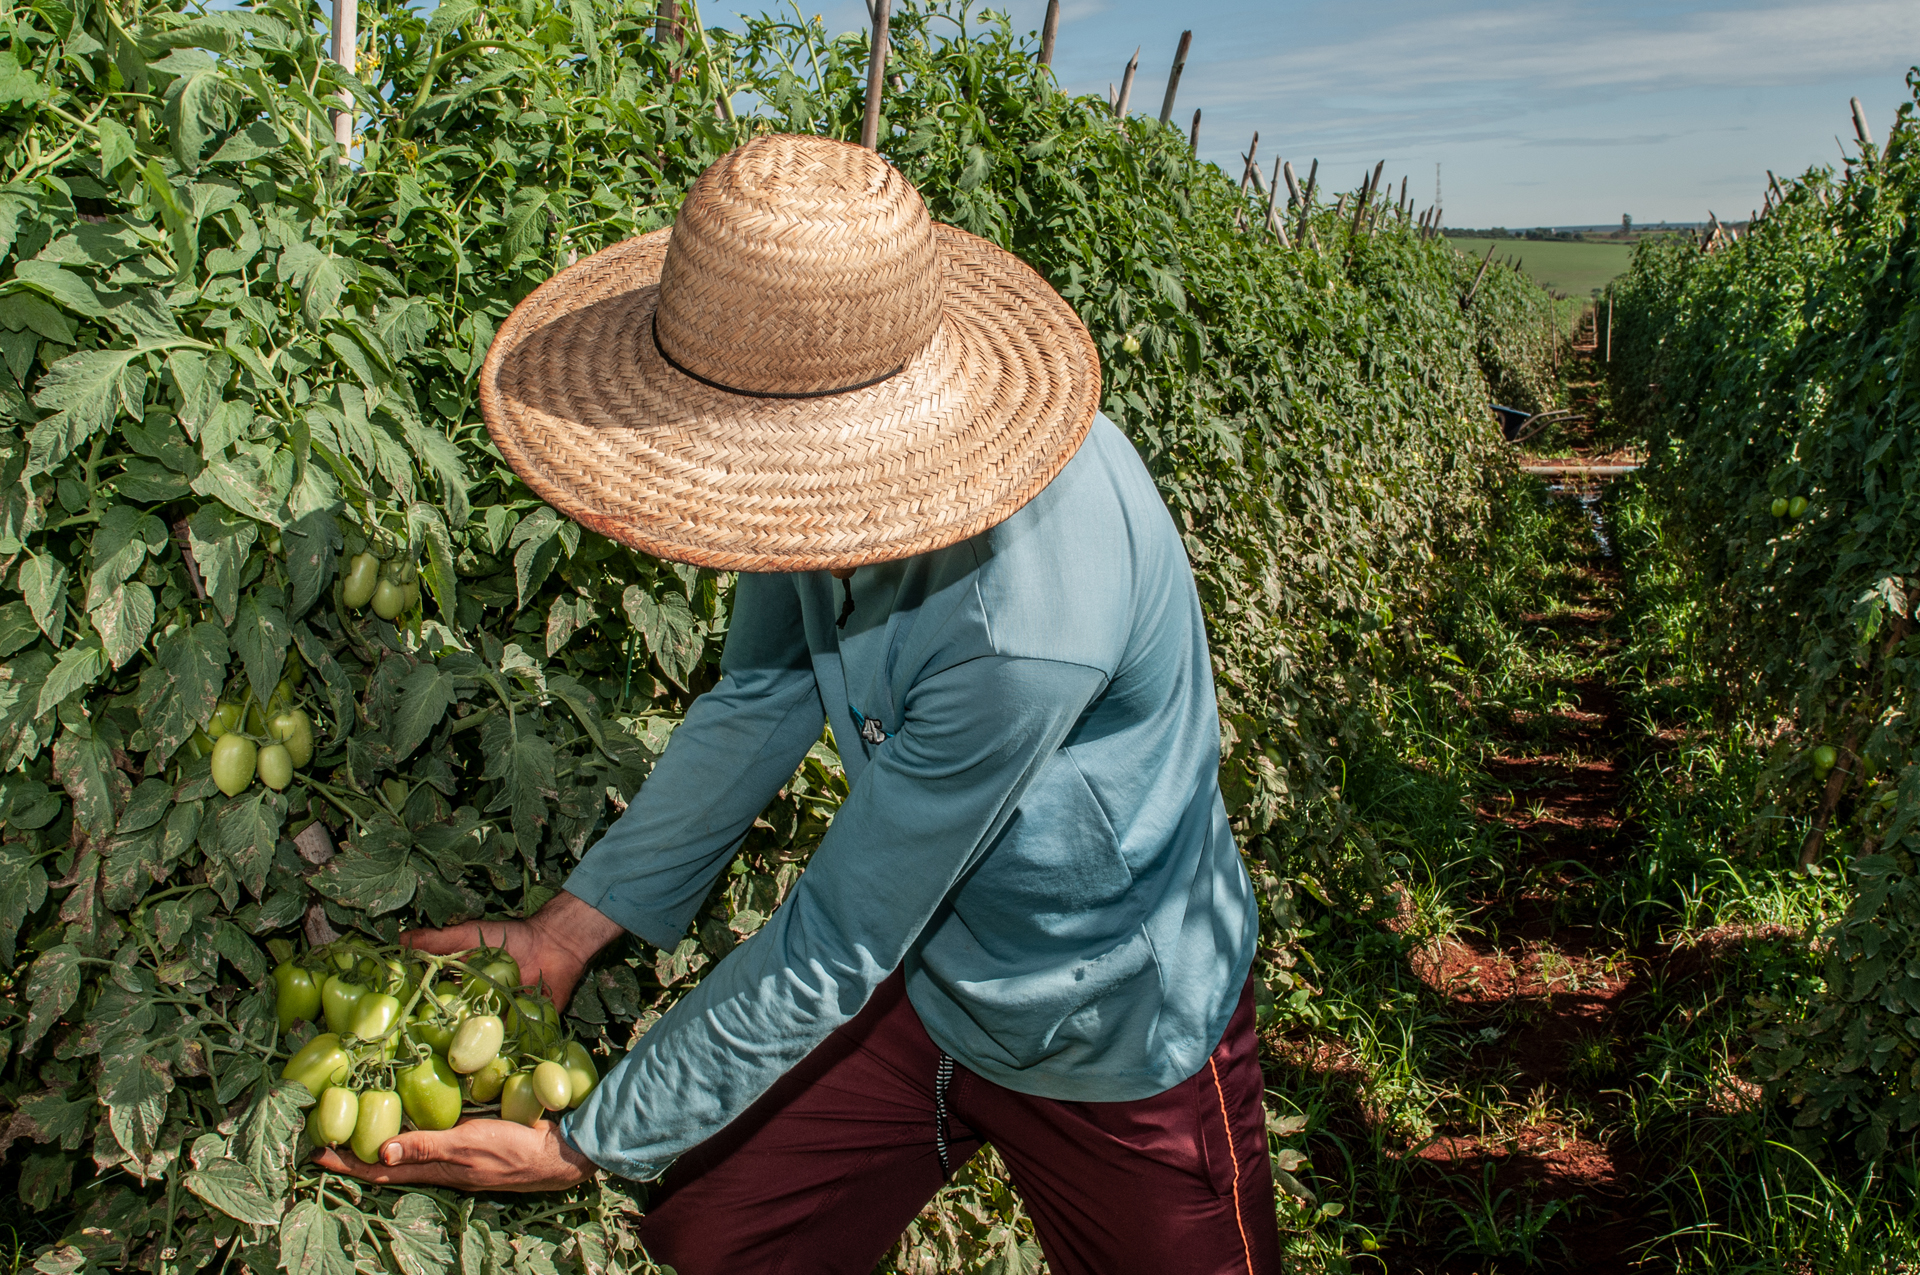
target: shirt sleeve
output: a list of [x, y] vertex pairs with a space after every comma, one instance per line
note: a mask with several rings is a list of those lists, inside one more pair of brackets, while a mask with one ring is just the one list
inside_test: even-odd
[[971, 660], [929, 677], [908, 691], [901, 730], [877, 749], [796, 885], [762, 930], [735, 949], [665, 1015], [562, 1125], [569, 1142], [602, 1167], [635, 1180], [656, 1177], [679, 1154], [720, 1130], [864, 1005], [875, 988], [895, 969], [952, 890], [1014, 818], [1021, 795], [1106, 683], [1093, 668], [1053, 661], [991, 656]]
[[740, 575], [718, 685], [695, 700], [638, 794], [567, 879], [564, 889], [654, 945], [673, 948], [686, 930], [738, 842], [820, 736], [825, 717], [807, 647], [797, 590], [787, 575]]

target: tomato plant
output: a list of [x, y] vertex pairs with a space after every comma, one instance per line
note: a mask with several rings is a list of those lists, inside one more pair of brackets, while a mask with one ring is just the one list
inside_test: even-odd
[[1913, 391], [1920, 373], [1920, 149], [1913, 144], [1916, 102], [1906, 102], [1884, 150], [1868, 146], [1839, 172], [1820, 167], [1781, 187], [1776, 205], [1740, 239], [1706, 254], [1686, 238], [1646, 243], [1617, 289], [1615, 397], [1647, 439], [1652, 462], [1644, 475], [1665, 509], [1673, 538], [1722, 622], [1700, 637], [1730, 691], [1727, 715], [1772, 742], [1747, 840], [1758, 847], [1793, 826], [1802, 861], [1846, 873], [1855, 903], [1816, 939], [1824, 955], [1826, 993], [1756, 1006], [1752, 1068], [1771, 1096], [1794, 1105], [1793, 1127], [1814, 1152], [1839, 1139], [1871, 1157], [1920, 1127], [1920, 991], [1907, 960], [1920, 946], [1920, 878], [1914, 871], [1920, 803], [1920, 745], [1914, 711], [1920, 692], [1920, 535], [1920, 414]]

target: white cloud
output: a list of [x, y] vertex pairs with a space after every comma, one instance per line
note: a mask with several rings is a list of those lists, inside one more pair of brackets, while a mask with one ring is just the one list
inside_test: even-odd
[[1264, 57], [1223, 61], [1209, 70], [1224, 96], [1239, 91], [1269, 96], [1281, 85], [1285, 94], [1352, 92], [1361, 74], [1367, 90], [1397, 97], [1439, 89], [1532, 85], [1552, 92], [1717, 87], [1768, 87], [1825, 82], [1851, 74], [1884, 71], [1889, 62], [1920, 53], [1920, 5], [1910, 0], [1849, 0], [1719, 9], [1657, 17], [1622, 7], [1563, 2], [1436, 12], [1432, 8], [1341, 42], [1286, 46]]

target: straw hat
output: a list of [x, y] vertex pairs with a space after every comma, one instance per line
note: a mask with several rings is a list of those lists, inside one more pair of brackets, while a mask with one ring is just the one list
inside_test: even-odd
[[675, 226], [612, 246], [559, 273], [522, 301], [498, 332], [481, 372], [480, 401], [489, 430], [507, 461], [547, 503], [594, 531], [663, 558], [734, 571], [799, 571], [893, 560], [957, 543], [1006, 519], [1055, 477], [1086, 436], [1099, 399], [1100, 375], [1095, 346], [1075, 313], [1030, 267], [985, 240], [931, 220], [915, 187], [872, 150], [823, 138], [771, 135], [750, 141], [714, 163], [692, 186]]

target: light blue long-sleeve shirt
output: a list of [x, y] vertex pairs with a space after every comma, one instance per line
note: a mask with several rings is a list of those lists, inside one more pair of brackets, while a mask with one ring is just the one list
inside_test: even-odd
[[1121, 432], [1101, 416], [1077, 454], [1047, 488], [1000, 526], [949, 548], [857, 571], [851, 582], [856, 608], [840, 630], [841, 586], [827, 572], [740, 576], [718, 686], [695, 702], [635, 800], [572, 874], [565, 889], [657, 946], [675, 945], [756, 818], [829, 722], [846, 766], [850, 794], [783, 905], [659, 1021], [562, 1127], [569, 1140], [600, 1166], [644, 1179], [728, 1123], [863, 1006], [879, 983], [904, 964], [909, 998], [936, 1045], [979, 1075], [1020, 1092], [1074, 1101], [1123, 1101], [1157, 1094], [1197, 1072], [1221, 1037], [1249, 969], [1257, 935], [1256, 903], [1218, 791], [1219, 727], [1202, 615], [1185, 550], [1145, 468]]

